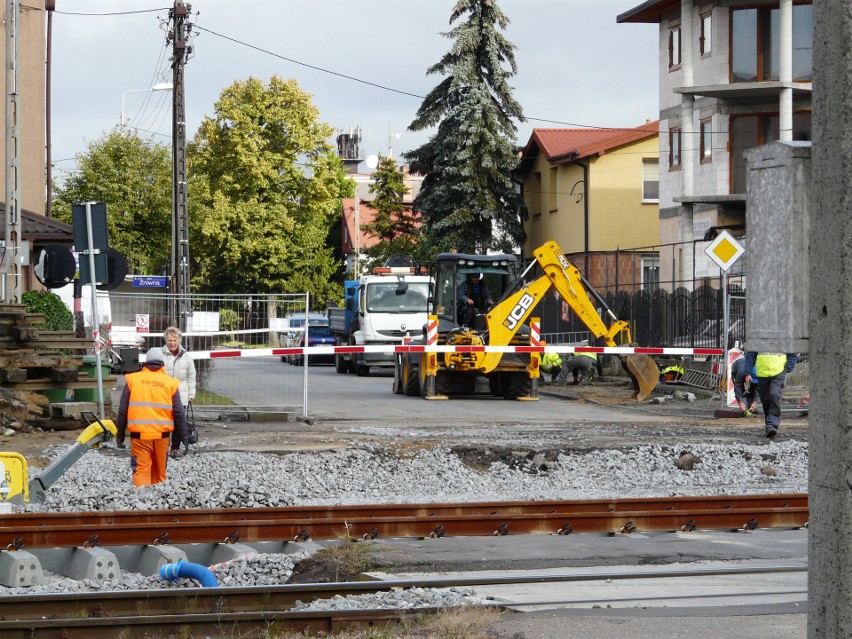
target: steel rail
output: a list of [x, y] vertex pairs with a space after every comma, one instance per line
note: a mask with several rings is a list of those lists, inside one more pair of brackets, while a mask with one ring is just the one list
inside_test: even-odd
[[[207, 615], [290, 610], [297, 600], [307, 602], [341, 596], [372, 594], [407, 588], [456, 588], [521, 584], [554, 584], [674, 578], [695, 578], [721, 576], [779, 574], [807, 572], [806, 566], [783, 565], [771, 566], [696, 569], [529, 574], [510, 576], [450, 577], [313, 584], [286, 584], [278, 586], [229, 587], [207, 588], [63, 593], [43, 595], [16, 595], [0, 598], [0, 639], [4, 639], [6, 630], [16, 627], [53, 627], [49, 623], [61, 620], [144, 617], [151, 618], [173, 615]], [[501, 606], [508, 607], [515, 604], [501, 602]]]
[[76, 547], [96, 536], [102, 545], [151, 544], [167, 538], [169, 543], [216, 543], [237, 537], [240, 541], [287, 541], [299, 539], [336, 539], [347, 535], [354, 538], [505, 535], [510, 534], [568, 534], [572, 532], [587, 532], [611, 534], [654, 531], [747, 529], [759, 527], [801, 527], [808, 522], [807, 494], [621, 500], [476, 503], [342, 506], [162, 511], [133, 511], [74, 513], [27, 513], [4, 516], [0, 524], [0, 545], [23, 543], [24, 548], [55, 547]]

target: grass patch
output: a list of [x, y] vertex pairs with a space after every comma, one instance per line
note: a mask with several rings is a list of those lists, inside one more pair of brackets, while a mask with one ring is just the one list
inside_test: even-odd
[[236, 405], [236, 403], [226, 396], [201, 390], [197, 392], [192, 404], [199, 406], [225, 406]]

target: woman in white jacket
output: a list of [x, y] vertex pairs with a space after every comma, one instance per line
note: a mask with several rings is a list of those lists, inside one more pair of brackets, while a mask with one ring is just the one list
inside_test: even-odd
[[182, 403], [185, 407], [194, 400], [196, 393], [196, 370], [191, 355], [181, 345], [182, 332], [177, 327], [168, 327], [164, 333], [165, 345], [161, 347], [154, 347], [147, 352], [157, 352], [162, 354], [165, 364], [165, 370], [168, 375], [179, 380], [180, 384], [179, 390]]

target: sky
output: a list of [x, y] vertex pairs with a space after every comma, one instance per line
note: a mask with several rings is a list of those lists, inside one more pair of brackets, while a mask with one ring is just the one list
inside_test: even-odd
[[[408, 132], [422, 98], [443, 79], [425, 72], [451, 48], [452, 40], [442, 35], [452, 28], [448, 20], [456, 0], [195, 0], [191, 3], [192, 54], [185, 68], [187, 136], [191, 140], [204, 117], [213, 116], [215, 103], [226, 86], [252, 76], [267, 81], [274, 75], [295, 80], [319, 108], [319, 119], [340, 131], [361, 127], [361, 155], [390, 154], [396, 158], [426, 142], [435, 131]], [[526, 144], [534, 128], [560, 128], [576, 126], [633, 127], [658, 117], [658, 32], [655, 24], [616, 24], [616, 16], [642, 3], [638, 0], [498, 0], [510, 23], [503, 33], [516, 47], [517, 74], [510, 79], [514, 98], [521, 104], [527, 121], [519, 123], [516, 144]], [[171, 82], [170, 50], [165, 47], [169, 0], [57, 0], [53, 19], [52, 152], [55, 179], [62, 180], [76, 165], [74, 157], [121, 122], [122, 108], [129, 125], [144, 135], [168, 144], [171, 137], [171, 91], [147, 91], [154, 85]]]

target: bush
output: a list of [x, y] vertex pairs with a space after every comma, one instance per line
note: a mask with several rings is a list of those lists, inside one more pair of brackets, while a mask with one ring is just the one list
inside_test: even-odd
[[58, 295], [47, 291], [39, 291], [33, 290], [22, 294], [22, 300], [27, 312], [42, 314], [45, 318], [45, 323], [38, 327], [49, 331], [74, 330], [74, 316]]

